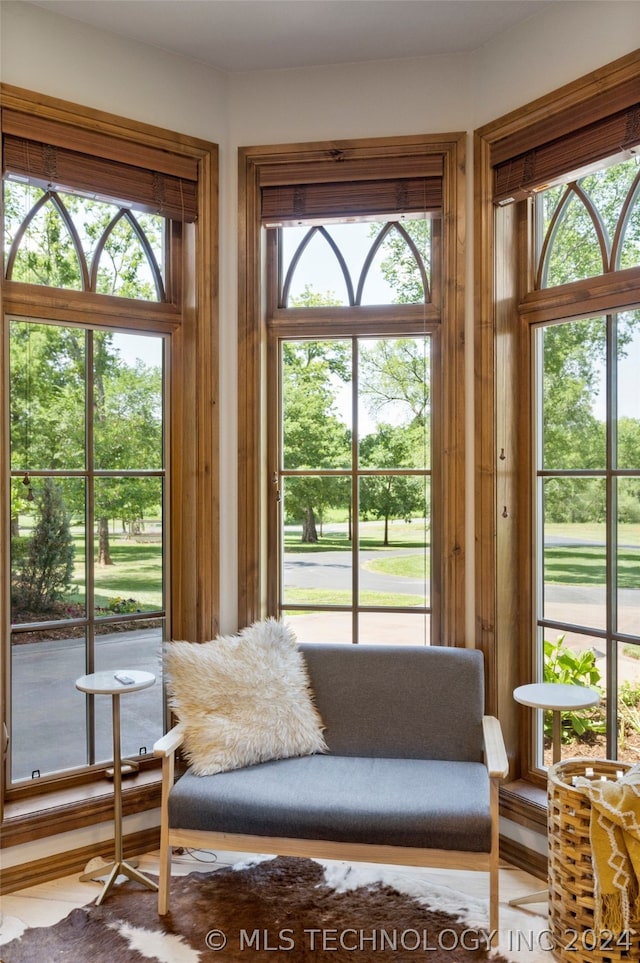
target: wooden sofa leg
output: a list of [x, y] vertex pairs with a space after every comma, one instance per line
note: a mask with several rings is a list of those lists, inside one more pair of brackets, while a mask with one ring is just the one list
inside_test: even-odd
[[499, 809], [499, 785], [497, 779], [490, 779], [490, 804], [492, 819], [491, 840], [489, 894], [489, 926], [491, 934], [497, 934], [492, 939], [492, 945], [498, 942], [499, 918], [499, 823], [498, 819]]
[[[491, 858], [492, 864], [490, 872], [489, 922], [489, 928], [492, 935], [492, 940], [491, 945], [495, 946], [498, 942], [499, 916], [499, 880], [497, 860], [492, 854]], [[493, 864], [495, 859], [495, 867]]]
[[[172, 846], [163, 838], [161, 838], [159, 873], [158, 906], [158, 914], [162, 916], [169, 912], [169, 906], [171, 875]], [[164, 836], [164, 832], [160, 835]]]

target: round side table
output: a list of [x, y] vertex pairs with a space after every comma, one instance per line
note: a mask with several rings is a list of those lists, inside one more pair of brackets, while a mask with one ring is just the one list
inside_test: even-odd
[[[155, 683], [155, 677], [152, 673], [136, 670], [123, 669], [114, 671], [102, 671], [86, 675], [76, 680], [76, 688], [85, 693], [96, 695], [110, 695], [112, 699], [113, 769], [114, 797], [114, 828], [115, 850], [113, 862], [100, 869], [100, 875], [109, 874], [102, 890], [95, 904], [100, 905], [120, 874], [125, 875], [152, 890], [158, 890], [158, 885], [142, 874], [130, 863], [123, 860], [122, 805], [122, 773], [120, 723], [120, 696], [147, 688]], [[96, 878], [96, 870], [79, 877], [84, 881]]]
[[553, 711], [552, 750], [553, 764], [561, 760], [561, 715], [563, 711], [583, 709], [595, 706], [600, 702], [600, 695], [596, 690], [582, 686], [558, 683], [543, 683], [526, 684], [516, 688], [513, 693], [514, 699], [525, 706]]
[[[583, 686], [559, 683], [541, 683], [526, 684], [516, 688], [513, 693], [514, 699], [521, 704], [533, 708], [553, 711], [552, 748], [553, 764], [561, 760], [561, 716], [563, 711], [575, 710], [593, 707], [599, 703], [601, 697], [597, 691]], [[521, 905], [545, 901], [548, 897], [548, 888], [528, 895], [510, 900], [509, 905]]]

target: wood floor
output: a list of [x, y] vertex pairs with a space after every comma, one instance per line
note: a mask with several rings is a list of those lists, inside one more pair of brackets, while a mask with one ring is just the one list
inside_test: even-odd
[[[515, 908], [509, 905], [509, 900], [541, 890], [541, 881], [503, 862], [500, 871], [500, 951], [514, 963], [553, 963], [546, 936], [547, 920], [547, 904], [543, 902]], [[26, 927], [50, 926], [67, 916], [73, 909], [90, 903], [100, 892], [101, 882], [81, 882], [76, 874], [9, 894], [1, 898], [0, 909], [2, 917], [0, 924], [0, 962], [2, 958], [2, 945], [19, 936]], [[458, 871], [414, 869], [414, 872], [426, 873], [439, 883], [472, 897], [486, 899], [486, 874]], [[214, 853], [202, 852], [173, 857], [173, 873], [177, 875], [198, 871], [208, 871], [251, 857], [246, 854], [222, 853], [219, 857]], [[150, 853], [140, 858], [139, 869], [145, 873], [158, 874], [158, 853]], [[99, 867], [100, 861], [92, 861], [87, 868]], [[122, 885], [131, 885], [123, 879]]]

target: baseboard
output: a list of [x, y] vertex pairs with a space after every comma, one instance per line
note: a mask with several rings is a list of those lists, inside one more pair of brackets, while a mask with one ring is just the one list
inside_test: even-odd
[[[19, 864], [2, 870], [0, 885], [0, 894], [5, 894], [70, 875], [83, 872], [86, 865], [91, 859], [98, 857], [110, 858], [114, 850], [114, 840], [106, 840], [65, 852], [53, 855], [27, 863]], [[123, 849], [125, 858], [150, 852], [159, 848], [160, 832], [159, 827], [153, 827], [124, 836]]]
[[501, 859], [518, 868], [523, 870], [544, 881], [548, 879], [548, 861], [545, 855], [527, 848], [513, 839], [501, 835], [499, 847]]

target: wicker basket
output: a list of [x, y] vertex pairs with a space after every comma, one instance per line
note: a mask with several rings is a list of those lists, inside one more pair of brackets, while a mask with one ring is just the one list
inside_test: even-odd
[[628, 933], [615, 934], [608, 931], [596, 932], [594, 924], [594, 884], [590, 840], [591, 807], [589, 798], [573, 785], [573, 777], [582, 776], [597, 779], [604, 777], [614, 781], [620, 773], [630, 769], [626, 764], [607, 760], [587, 759], [570, 759], [553, 765], [548, 774], [549, 910], [549, 923], [555, 959], [566, 963], [636, 963], [640, 960], [640, 933], [633, 930]]

